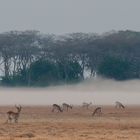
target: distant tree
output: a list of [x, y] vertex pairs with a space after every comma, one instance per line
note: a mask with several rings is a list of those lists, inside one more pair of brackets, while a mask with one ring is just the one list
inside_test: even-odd
[[37, 85], [47, 85], [60, 82], [65, 83], [76, 81], [83, 80], [85, 72], [90, 72], [90, 76], [94, 76], [95, 72], [99, 74], [108, 78], [113, 78], [118, 80], [122, 80], [134, 78], [140, 78], [140, 32], [136, 32], [127, 30], [125, 31], [110, 32], [105, 34], [99, 35], [92, 33], [73, 33], [62, 35], [42, 34], [37, 31], [12, 31], [4, 33], [0, 33], [0, 72], [2, 80], [1, 83], [6, 85], [22, 85], [26, 86]]
[[59, 80], [58, 77], [58, 72], [56, 64], [45, 60], [39, 60], [31, 64], [30, 68], [29, 69], [31, 73], [31, 84], [34, 85], [47, 85], [55, 83]]
[[63, 81], [68, 82], [74, 81], [78, 81], [82, 79], [82, 69], [79, 63], [75, 61], [68, 61], [64, 63], [63, 62], [59, 62], [58, 65], [60, 79], [61, 77]]
[[[22, 70], [16, 75], [10, 79], [9, 84], [12, 83], [11, 85], [22, 85], [26, 86], [28, 85], [28, 81], [27, 74], [28, 76], [28, 71], [30, 71], [30, 86], [45, 86], [57, 84], [63, 83], [76, 82], [80, 80], [81, 80], [81, 68], [79, 64], [80, 63], [70, 61], [64, 64], [65, 63], [55, 62], [41, 59], [34, 62], [32, 63], [28, 69], [24, 70]], [[3, 83], [5, 82], [7, 81], [3, 81]]]
[[127, 61], [123, 61], [123, 60], [116, 58], [108, 57], [99, 65], [98, 72], [99, 74], [103, 76], [108, 78], [112, 78], [118, 80], [125, 80], [131, 78], [131, 63]]

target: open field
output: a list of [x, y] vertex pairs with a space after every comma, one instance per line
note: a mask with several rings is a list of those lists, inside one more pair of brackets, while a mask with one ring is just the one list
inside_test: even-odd
[[112, 106], [107, 106], [103, 107], [103, 113], [101, 117], [97, 116], [91, 117], [92, 112], [95, 107], [90, 107], [88, 111], [79, 106], [74, 107], [73, 109], [68, 112], [58, 113], [52, 113], [51, 110], [52, 108], [48, 106], [24, 106], [19, 119], [19, 124], [5, 124], [6, 118], [6, 112], [10, 110], [15, 110], [15, 107], [0, 107], [0, 139], [7, 140], [19, 140], [23, 139], [28, 140], [28, 139], [33, 140], [140, 140], [140, 106], [129, 106], [124, 110], [117, 110]]

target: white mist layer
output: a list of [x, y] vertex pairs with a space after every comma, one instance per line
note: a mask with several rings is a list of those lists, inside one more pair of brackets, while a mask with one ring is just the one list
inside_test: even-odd
[[99, 78], [92, 80], [88, 80], [79, 84], [66, 86], [60, 86], [45, 88], [7, 88], [1, 87], [0, 90], [0, 105], [12, 105], [16, 104], [29, 105], [50, 105], [54, 103], [61, 104], [64, 102], [71, 104], [81, 105], [83, 101], [84, 102], [91, 102], [96, 105], [99, 104], [104, 105], [102, 104], [109, 105], [113, 105], [115, 101], [119, 101], [125, 104], [130, 104], [139, 105], [140, 103], [140, 80], [134, 80], [122, 82], [117, 82], [112, 80], [108, 80]]

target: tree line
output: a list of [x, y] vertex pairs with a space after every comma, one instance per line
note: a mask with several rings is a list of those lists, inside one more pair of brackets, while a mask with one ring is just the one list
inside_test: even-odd
[[85, 79], [84, 73], [87, 73], [91, 77], [96, 74], [108, 78], [112, 78], [118, 80], [125, 80], [137, 78], [138, 80], [140, 77], [140, 32], [136, 32], [127, 30], [125, 31], [121, 31], [111, 32], [100, 35], [93, 33], [74, 33], [62, 35], [47, 34], [43, 34], [38, 31], [13, 31], [2, 33], [0, 35], [0, 63], [1, 85], [18, 86], [45, 86], [57, 84], [71, 83], [80, 81]]

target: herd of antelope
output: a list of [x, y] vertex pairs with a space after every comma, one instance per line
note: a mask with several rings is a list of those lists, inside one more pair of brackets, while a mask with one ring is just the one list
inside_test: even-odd
[[[10, 122], [18, 123], [18, 121], [22, 108], [19, 104], [19, 106], [15, 105], [16, 110], [17, 110], [16, 112], [12, 111], [11, 110], [7, 112], [7, 118], [6, 123], [9, 123], [7, 122], [12, 123]], [[68, 110], [73, 108], [73, 106], [66, 103], [63, 103], [62, 106], [61, 106], [57, 104], [53, 104], [52, 107], [52, 112], [56, 111], [59, 112], [68, 111]], [[99, 117], [102, 113], [102, 108], [100, 107], [96, 107], [92, 113], [92, 116], [97, 115], [99, 115]], [[118, 109], [125, 109], [125, 106], [120, 102], [116, 101], [115, 104], [115, 108]], [[92, 105], [92, 102], [89, 103], [83, 102], [82, 107], [88, 109], [90, 108], [88, 107]]]

